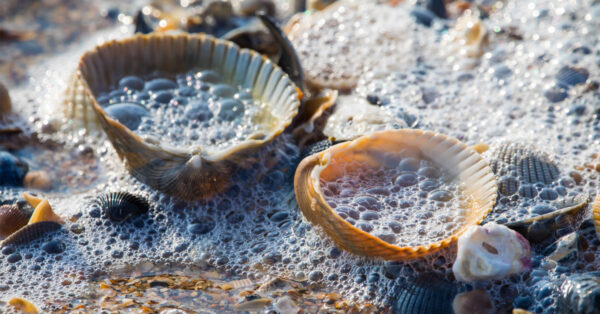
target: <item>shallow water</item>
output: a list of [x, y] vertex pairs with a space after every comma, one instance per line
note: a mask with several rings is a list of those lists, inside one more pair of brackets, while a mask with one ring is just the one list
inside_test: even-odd
[[[10, 89], [18, 116], [10, 117], [2, 126], [21, 127], [27, 136], [36, 132], [42, 140], [56, 141], [63, 146], [62, 151], [24, 143], [23, 153], [34, 167], [47, 170], [60, 182], [52, 190], [40, 194], [48, 198], [54, 210], [67, 221], [63, 229], [14, 252], [2, 250], [0, 256], [0, 301], [21, 295], [45, 310], [72, 309], [81, 302], [94, 308], [91, 301], [78, 301], [69, 306], [70, 300], [93, 300], [89, 290], [97, 279], [136, 277], [122, 270], [147, 264], [179, 265], [158, 269], [155, 273], [175, 274], [180, 267], [200, 267], [191, 273], [204, 279], [225, 281], [249, 279], [255, 283], [278, 277], [312, 288], [307, 298], [319, 293], [339, 293], [342, 299], [359, 305], [374, 304], [380, 310], [389, 310], [399, 286], [417, 272], [435, 269], [448, 275], [453, 253], [407, 264], [362, 259], [337, 249], [323, 232], [303, 219], [294, 197], [292, 179], [300, 154], [291, 137], [285, 134], [272, 143], [263, 163], [254, 168], [227, 175], [236, 183], [227, 192], [208, 201], [185, 203], [152, 190], [129, 175], [108, 140], [81, 130], [52, 132], [47, 127], [60, 107], [60, 95], [81, 54], [95, 45], [114, 38], [123, 38], [132, 34], [132, 26], [111, 22], [107, 28], [78, 38], [57, 53], [27, 62], [29, 80]], [[409, 111], [418, 117], [418, 127], [451, 135], [470, 145], [483, 142], [491, 146], [482, 156], [489, 162], [503, 143], [521, 143], [548, 154], [560, 170], [560, 176], [575, 181], [568, 193], [588, 193], [593, 200], [597, 193], [600, 135], [598, 112], [600, 101], [597, 82], [600, 78], [600, 63], [597, 31], [600, 26], [600, 2], [572, 0], [548, 2], [534, 1], [494, 2], [489, 18], [481, 20], [489, 35], [489, 44], [482, 46], [482, 57], [463, 55], [450, 30], [454, 22], [437, 20], [429, 27], [418, 24], [410, 16], [413, 2], [391, 9], [362, 3], [362, 14], [344, 15], [336, 23], [337, 34], [356, 42], [368, 53], [344, 54], [344, 58], [333, 60], [341, 48], [329, 52], [325, 41], [299, 42], [301, 51], [323, 52], [327, 61], [353, 69], [362, 64], [354, 92], [355, 96], [377, 101], [384, 113], [392, 117]], [[555, 238], [573, 231], [573, 226], [559, 230], [544, 242], [534, 245], [534, 270], [504, 280], [476, 282], [473, 286], [487, 290], [500, 312], [517, 306], [535, 312], [559, 312], [560, 285], [570, 274], [600, 270], [600, 245], [588, 220], [579, 234], [579, 251], [574, 258], [559, 262], [548, 259], [547, 247]], [[149, 213], [120, 224], [91, 213], [93, 200], [103, 192], [124, 190], [148, 197], [152, 204]], [[361, 28], [363, 20], [376, 19], [375, 27], [381, 30], [391, 29], [402, 36], [385, 36], [385, 30], [376, 38], [389, 40], [391, 45], [378, 49], [370, 36], [353, 36], [353, 30]], [[563, 77], [565, 66], [587, 69], [587, 81]], [[64, 244], [64, 252], [48, 254], [42, 247], [52, 239]], [[2, 188], [3, 202], [13, 201], [26, 189]], [[235, 297], [220, 309], [229, 309], [248, 301], [235, 290]], [[181, 299], [181, 308], [206, 306], [210, 303], [187, 303]], [[282, 296], [266, 295], [273, 300], [265, 309], [271, 309]], [[85, 151], [89, 159], [77, 157], [78, 151]], [[69, 170], [56, 170], [61, 160]], [[15, 75], [2, 70], [5, 78]], [[370, 12], [386, 12], [372, 17]], [[13, 51], [14, 45], [0, 50]], [[584, 219], [591, 213], [588, 205]], [[353, 27], [339, 27], [350, 22]], [[141, 303], [129, 307], [140, 309]]]

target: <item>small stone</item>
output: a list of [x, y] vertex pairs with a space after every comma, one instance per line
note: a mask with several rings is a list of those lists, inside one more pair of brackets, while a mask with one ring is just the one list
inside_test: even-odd
[[43, 171], [34, 171], [27, 173], [24, 179], [24, 187], [31, 189], [35, 189], [45, 191], [52, 189], [52, 181], [50, 177], [47, 172], [42, 170]]
[[61, 242], [57, 240], [52, 240], [42, 245], [42, 248], [46, 253], [51, 254], [57, 254], [62, 253], [65, 249], [65, 245]]
[[460, 293], [455, 297], [452, 305], [453, 309], [456, 314], [479, 314], [494, 313], [494, 307], [492, 302], [490, 298], [486, 292], [482, 290], [472, 290], [472, 291]]

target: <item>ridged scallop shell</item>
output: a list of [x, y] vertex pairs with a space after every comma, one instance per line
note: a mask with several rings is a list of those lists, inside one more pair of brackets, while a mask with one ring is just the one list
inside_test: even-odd
[[10, 245], [15, 245], [15, 246], [28, 244], [28, 243], [41, 237], [50, 232], [56, 231], [62, 228], [62, 224], [52, 221], [42, 221], [27, 225], [19, 230], [8, 237], [2, 242], [0, 246], [2, 247]]
[[7, 237], [21, 228], [26, 225], [30, 217], [24, 213], [15, 205], [2, 205], [0, 208], [0, 237]]
[[118, 222], [124, 221], [130, 217], [142, 214], [148, 211], [150, 206], [148, 200], [141, 196], [128, 193], [129, 192], [114, 192], [101, 195], [94, 201], [94, 205], [101, 209], [111, 221]]
[[[492, 154], [490, 166], [498, 180], [498, 202], [486, 220], [502, 223], [518, 231], [527, 237], [530, 241], [537, 242], [542, 240], [540, 231], [547, 229], [551, 235], [550, 229], [554, 228], [554, 222], [550, 220], [560, 215], [567, 215], [573, 218], [589, 203], [589, 196], [585, 193], [576, 194], [568, 191], [569, 187], [560, 185], [563, 179], [571, 180], [562, 176], [558, 165], [549, 155], [532, 147], [517, 143], [506, 143], [499, 146]], [[559, 187], [564, 190], [562, 198], [556, 191]], [[534, 230], [536, 235], [529, 237], [530, 229]], [[528, 208], [519, 205], [527, 200]], [[532, 226], [535, 222], [539, 226]], [[544, 226], [539, 225], [541, 222]]]
[[[404, 129], [378, 132], [352, 141], [339, 144], [319, 153], [305, 158], [297, 168], [294, 185], [297, 201], [304, 216], [312, 223], [321, 226], [338, 246], [359, 255], [384, 258], [390, 260], [409, 260], [429, 255], [448, 247], [470, 226], [480, 223], [492, 208], [496, 197], [496, 184], [492, 171], [476, 152], [459, 141], [441, 134], [421, 130]], [[452, 235], [440, 241], [414, 246], [397, 246], [384, 241], [380, 238], [358, 229], [338, 215], [330, 206], [321, 191], [320, 179], [325, 170], [330, 177], [342, 169], [328, 169], [334, 160], [346, 161], [353, 160], [361, 160], [370, 165], [377, 165], [383, 162], [377, 158], [387, 152], [396, 152], [405, 148], [417, 148], [427, 158], [432, 160], [451, 172], [459, 181], [463, 192], [471, 197], [470, 208], [465, 210], [464, 220], [457, 227]]]
[[[158, 190], [186, 200], [193, 200], [207, 198], [225, 189], [229, 184], [230, 173], [237, 167], [244, 167], [256, 161], [258, 157], [250, 158], [251, 153], [255, 152], [283, 132], [297, 113], [299, 105], [298, 94], [293, 83], [282, 70], [258, 53], [245, 49], [241, 49], [232, 43], [201, 34], [193, 35], [184, 34], [174, 35], [152, 34], [135, 36], [125, 40], [108, 42], [83, 55], [72, 80], [66, 103], [78, 107], [80, 113], [73, 116], [89, 116], [90, 108], [96, 113], [97, 123], [101, 125], [120, 157], [126, 161], [127, 168], [134, 177]], [[105, 92], [121, 78], [130, 75], [143, 76], [155, 71], [170, 73], [180, 73], [193, 69], [206, 69], [218, 72], [228, 84], [251, 90], [253, 98], [265, 103], [273, 118], [254, 122], [268, 124], [268, 135], [262, 132], [254, 133], [240, 143], [220, 151], [206, 152], [199, 146], [194, 149], [172, 148], [160, 143], [146, 141], [106, 114], [95, 98], [100, 92]]]

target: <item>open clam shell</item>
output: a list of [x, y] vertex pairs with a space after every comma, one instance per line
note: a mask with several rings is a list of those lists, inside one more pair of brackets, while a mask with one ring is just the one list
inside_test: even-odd
[[[340, 247], [359, 255], [384, 258], [390, 260], [408, 260], [429, 255], [448, 247], [470, 226], [481, 222], [491, 209], [496, 197], [496, 183], [492, 171], [476, 152], [456, 139], [429, 131], [402, 129], [384, 131], [361, 137], [353, 141], [341, 143], [319, 153], [305, 158], [297, 168], [294, 186], [297, 200], [304, 216], [311, 222], [321, 226], [324, 230]], [[358, 171], [363, 171], [366, 177], [372, 177], [363, 167], [377, 169], [396, 163], [394, 167], [401, 167], [408, 158], [398, 162], [394, 157], [406, 150], [417, 151], [423, 159], [441, 166], [456, 180], [461, 194], [466, 196], [463, 208], [457, 208], [452, 219], [457, 219], [453, 228], [440, 240], [428, 240], [419, 236], [415, 237], [419, 244], [413, 245], [398, 242], [390, 243], [389, 238], [377, 236], [360, 229], [341, 216], [338, 205], [334, 211], [323, 192], [321, 181], [334, 182], [351, 170], [355, 161], [363, 164]], [[403, 227], [433, 219], [429, 216], [424, 216], [423, 221], [396, 221]], [[407, 210], [398, 205], [390, 208], [399, 213]], [[388, 168], [378, 172], [382, 175], [395, 170]], [[419, 205], [412, 209], [420, 210]], [[423, 206], [425, 212], [429, 210]]]
[[[299, 104], [298, 93], [294, 84], [282, 70], [258, 53], [240, 48], [232, 43], [201, 34], [192, 35], [184, 34], [173, 35], [151, 34], [135, 36], [125, 40], [108, 42], [83, 55], [73, 76], [71, 88], [67, 91], [65, 104], [69, 104], [72, 108], [79, 107], [73, 117], [90, 116], [93, 110], [97, 119], [90, 124], [97, 123], [102, 127], [119, 155], [126, 162], [126, 166], [132, 175], [153, 188], [186, 200], [204, 199], [228, 187], [229, 174], [234, 168], [247, 166], [260, 157], [253, 153], [280, 134], [291, 122], [298, 110]], [[168, 146], [169, 140], [142, 138], [122, 124], [110, 117], [96, 99], [100, 93], [107, 92], [123, 77], [130, 76], [146, 77], [156, 72], [171, 75], [181, 74], [192, 70], [210, 70], [219, 74], [226, 85], [244, 90], [249, 90], [252, 99], [260, 102], [259, 112], [251, 121], [260, 127], [237, 143], [222, 149], [207, 149], [197, 144], [187, 148]]]

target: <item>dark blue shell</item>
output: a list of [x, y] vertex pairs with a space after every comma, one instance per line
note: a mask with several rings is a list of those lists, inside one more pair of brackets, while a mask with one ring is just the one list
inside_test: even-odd
[[29, 168], [26, 162], [8, 152], [4, 151], [0, 151], [0, 186], [23, 186], [23, 180], [28, 171]]
[[461, 285], [444, 279], [439, 275], [432, 273], [425, 273], [412, 280], [408, 280], [400, 285], [396, 296], [396, 300], [392, 307], [393, 313], [398, 313], [409, 314], [432, 313], [441, 314], [446, 313], [453, 314], [452, 305], [453, 301], [456, 295], [466, 289]]
[[98, 208], [113, 222], [122, 222], [130, 217], [140, 215], [146, 213], [149, 209], [150, 205], [147, 199], [141, 196], [132, 194], [128, 192], [112, 192], [114, 193], [103, 194], [94, 201], [94, 206]]

